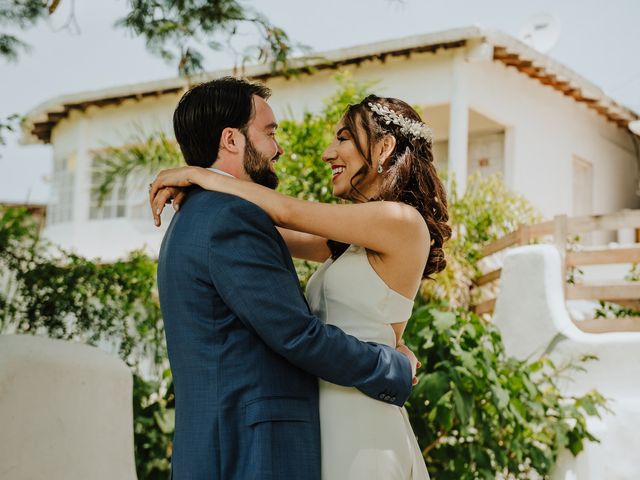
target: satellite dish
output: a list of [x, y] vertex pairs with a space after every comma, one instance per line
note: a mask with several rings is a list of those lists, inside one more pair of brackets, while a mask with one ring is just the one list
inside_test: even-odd
[[561, 29], [561, 24], [557, 18], [550, 14], [537, 14], [530, 18], [523, 26], [520, 31], [519, 39], [536, 50], [545, 53], [549, 52], [555, 45], [560, 37]]

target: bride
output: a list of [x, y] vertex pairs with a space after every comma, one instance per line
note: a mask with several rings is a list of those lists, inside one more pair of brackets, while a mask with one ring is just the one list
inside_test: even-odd
[[[323, 263], [309, 281], [307, 289], [308, 302], [314, 314], [323, 320], [362, 340], [395, 346], [400, 343], [421, 281], [446, 268], [442, 245], [450, 236], [446, 195], [433, 161], [431, 132], [414, 109], [401, 100], [370, 95], [358, 104], [350, 106], [336, 128], [335, 138], [321, 156], [332, 168], [333, 195], [351, 202], [338, 205], [304, 201], [286, 196], [265, 187], [198, 167], [185, 167], [161, 171], [151, 188], [151, 200], [156, 225], [167, 199], [174, 197], [174, 208], [178, 209], [186, 194], [178, 188], [193, 185], [242, 197], [262, 208], [279, 228], [292, 256]], [[327, 480], [428, 479], [428, 473], [404, 408], [371, 399], [354, 388], [339, 386], [320, 380], [320, 402], [322, 478]]]

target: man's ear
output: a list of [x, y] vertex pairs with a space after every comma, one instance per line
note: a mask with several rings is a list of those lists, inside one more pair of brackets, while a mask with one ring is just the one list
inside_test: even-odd
[[379, 158], [379, 162], [384, 165], [384, 163], [388, 160], [395, 150], [396, 144], [396, 138], [392, 135], [386, 135], [379, 141], [378, 147], [380, 150]]
[[244, 147], [244, 141], [245, 143], [244, 135], [236, 128], [227, 127], [222, 130], [220, 141], [220, 148], [228, 151], [231, 153], [237, 153], [241, 152]]

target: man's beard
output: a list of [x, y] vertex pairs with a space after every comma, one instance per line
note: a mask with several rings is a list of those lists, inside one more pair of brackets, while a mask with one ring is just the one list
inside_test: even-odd
[[243, 167], [253, 182], [275, 190], [279, 182], [277, 175], [270, 168], [273, 159], [277, 159], [280, 155], [276, 152], [275, 156], [270, 158], [260, 153], [249, 140], [248, 135], [245, 135], [246, 140], [244, 157], [243, 162]]

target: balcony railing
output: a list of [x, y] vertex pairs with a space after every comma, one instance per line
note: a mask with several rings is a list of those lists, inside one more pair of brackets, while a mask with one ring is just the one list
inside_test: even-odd
[[[640, 311], [640, 281], [619, 280], [615, 281], [600, 281], [580, 282], [571, 273], [578, 267], [600, 265], [629, 264], [640, 264], [640, 244], [636, 235], [635, 243], [616, 246], [600, 246], [594, 247], [576, 244], [568, 239], [595, 232], [616, 231], [623, 229], [631, 229], [637, 233], [640, 228], [640, 210], [624, 210], [613, 214], [585, 216], [569, 218], [565, 215], [556, 216], [553, 220], [531, 225], [522, 225], [516, 230], [486, 245], [481, 252], [482, 259], [498, 256], [510, 248], [536, 242], [554, 243], [561, 255], [563, 268], [561, 274], [565, 281], [565, 300], [595, 300], [613, 303], [632, 310]], [[584, 331], [598, 333], [614, 331], [640, 331], [640, 317], [630, 316], [619, 318], [600, 318], [577, 321], [576, 325]], [[495, 305], [496, 282], [500, 279], [501, 268], [494, 268], [484, 273], [475, 279], [472, 290], [476, 292], [490, 290], [490, 297], [472, 306], [478, 314], [489, 314], [493, 312]]]

